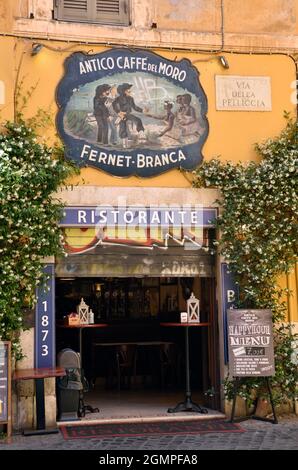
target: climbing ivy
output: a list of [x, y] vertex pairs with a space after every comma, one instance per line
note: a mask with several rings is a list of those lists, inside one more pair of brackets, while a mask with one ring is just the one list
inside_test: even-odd
[[21, 350], [19, 342], [19, 332], [23, 329], [24, 323], [23, 312], [24, 307], [33, 307], [35, 300], [35, 289], [43, 280], [42, 259], [47, 256], [58, 255], [63, 251], [61, 242], [62, 236], [57, 224], [62, 214], [62, 204], [52, 196], [65, 182], [68, 177], [75, 172], [75, 168], [63, 159], [63, 150], [57, 146], [52, 147], [40, 141], [35, 130], [23, 121], [19, 116], [18, 122], [8, 122], [3, 125], [0, 134], [0, 287], [0, 340], [12, 340], [13, 350], [17, 359], [21, 357]]
[[[260, 162], [239, 163], [223, 162], [217, 159], [206, 162], [193, 172], [193, 187], [212, 187], [220, 189], [222, 213], [216, 221], [221, 234], [220, 240], [215, 242], [219, 246], [219, 250], [229, 265], [229, 270], [233, 273], [240, 288], [239, 308], [271, 309], [275, 326], [275, 347], [276, 373], [273, 379], [276, 400], [280, 402], [283, 397], [297, 397], [298, 370], [293, 361], [293, 342], [296, 336], [291, 333], [291, 326], [279, 325], [285, 319], [286, 303], [283, 299], [285, 295], [291, 295], [288, 291], [279, 287], [277, 280], [280, 275], [289, 273], [297, 261], [298, 245], [298, 180], [297, 176], [298, 166], [298, 123], [286, 115], [287, 123], [285, 128], [278, 137], [256, 145], [256, 150], [261, 158]], [[240, 394], [248, 400], [251, 396], [252, 389], [260, 389], [260, 379], [244, 379]], [[225, 383], [226, 395], [231, 399], [232, 385], [229, 379]]]

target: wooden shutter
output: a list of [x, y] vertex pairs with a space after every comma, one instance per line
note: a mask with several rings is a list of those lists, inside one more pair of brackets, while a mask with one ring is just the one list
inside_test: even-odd
[[128, 25], [129, 23], [129, 15], [128, 0], [95, 0], [96, 4], [96, 20], [104, 23], [104, 22], [113, 24], [117, 24]]
[[129, 17], [128, 4], [129, 0], [55, 0], [55, 10], [54, 8], [55, 19], [66, 21], [87, 22], [94, 23], [128, 25], [129, 23]]
[[72, 21], [88, 21], [88, 17], [90, 16], [90, 11], [89, 0], [55, 0], [55, 18], [59, 20]]

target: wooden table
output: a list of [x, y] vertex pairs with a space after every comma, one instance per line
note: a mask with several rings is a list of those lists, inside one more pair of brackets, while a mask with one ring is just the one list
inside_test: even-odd
[[189, 327], [202, 327], [209, 326], [210, 323], [168, 323], [164, 322], [159, 324], [164, 327], [185, 327], [185, 344], [186, 366], [186, 384], [185, 399], [183, 402], [179, 402], [174, 408], [169, 408], [167, 412], [172, 413], [183, 411], [193, 411], [198, 412], [204, 414], [208, 413], [207, 409], [202, 407], [196, 403], [193, 402], [191, 397], [190, 378], [189, 355]]
[[59, 377], [66, 375], [66, 370], [61, 367], [53, 367], [51, 368], [42, 368], [24, 369], [16, 370], [13, 376], [13, 380], [17, 381], [22, 380], [35, 380], [36, 400], [36, 430], [29, 430], [24, 431], [24, 435], [37, 435], [58, 433], [60, 431], [56, 428], [52, 429], [46, 429], [45, 406], [44, 383], [44, 378]]

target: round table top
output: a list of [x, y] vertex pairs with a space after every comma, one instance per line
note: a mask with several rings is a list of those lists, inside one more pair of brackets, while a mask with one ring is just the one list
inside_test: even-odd
[[169, 327], [167, 326], [176, 327], [192, 327], [194, 326], [199, 327], [206, 326], [210, 326], [210, 323], [207, 322], [203, 323], [192, 323], [184, 322], [186, 323], [176, 322], [163, 322], [159, 324], [162, 326], [164, 326]]

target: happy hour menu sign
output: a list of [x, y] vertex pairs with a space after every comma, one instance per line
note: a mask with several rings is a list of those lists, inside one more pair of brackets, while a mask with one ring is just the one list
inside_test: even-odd
[[246, 376], [271, 376], [275, 374], [272, 326], [272, 312], [269, 310], [253, 309], [228, 309], [228, 336], [229, 358], [229, 374], [235, 377]]

